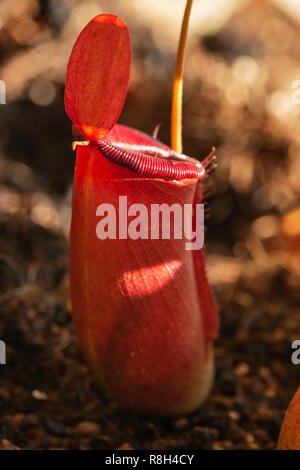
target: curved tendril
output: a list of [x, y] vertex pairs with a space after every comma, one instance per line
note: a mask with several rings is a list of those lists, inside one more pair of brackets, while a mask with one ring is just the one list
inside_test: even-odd
[[189, 20], [192, 6], [193, 0], [187, 0], [186, 6], [182, 23], [179, 43], [178, 47], [173, 89], [171, 118], [171, 147], [179, 153], [182, 153], [182, 102], [183, 80], [183, 73], [186, 44]]

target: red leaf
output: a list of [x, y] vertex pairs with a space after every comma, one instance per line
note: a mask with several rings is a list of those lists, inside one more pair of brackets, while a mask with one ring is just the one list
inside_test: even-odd
[[131, 54], [129, 33], [126, 25], [116, 15], [99, 15], [94, 18], [82, 31], [78, 37], [72, 51], [67, 70], [65, 97], [65, 104], [68, 115], [76, 126], [80, 128], [88, 139], [103, 139], [118, 120], [124, 104], [129, 82]]

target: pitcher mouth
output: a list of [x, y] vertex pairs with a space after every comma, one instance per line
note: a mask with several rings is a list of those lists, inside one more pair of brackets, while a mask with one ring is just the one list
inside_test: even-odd
[[[146, 177], [163, 179], [168, 181], [173, 180], [177, 181], [185, 179], [192, 179], [203, 180], [216, 165], [215, 147], [213, 147], [209, 155], [200, 162], [194, 158], [188, 156], [177, 152], [165, 146], [164, 148], [155, 145], [136, 145], [117, 142], [109, 142], [104, 139], [91, 141], [81, 140], [77, 140], [73, 142], [73, 150], [78, 145], [87, 145], [93, 142], [103, 157], [114, 163], [126, 167], [139, 174]], [[81, 131], [76, 128], [74, 134], [83, 139]]]

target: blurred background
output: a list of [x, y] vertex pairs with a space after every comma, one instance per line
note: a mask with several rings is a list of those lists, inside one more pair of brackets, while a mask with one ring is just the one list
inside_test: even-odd
[[217, 360], [216, 387], [206, 407], [190, 419], [174, 420], [143, 420], [123, 412], [97, 388], [77, 347], [71, 321], [68, 291], [68, 238], [72, 184], [75, 155], [71, 149], [71, 124], [65, 112], [63, 98], [67, 62], [76, 37], [91, 18], [100, 13], [118, 14], [129, 27], [133, 52], [130, 87], [120, 122], [151, 134], [160, 123], [159, 139], [169, 144], [172, 82], [179, 31], [185, 4], [183, 0], [0, 0], [0, 79], [6, 84], [6, 104], [0, 104], [0, 336], [7, 344], [7, 365], [0, 368], [0, 448], [45, 448], [169, 448], [173, 446], [207, 448], [271, 448], [275, 445], [284, 411], [300, 380], [299, 368], [291, 363], [291, 342], [300, 337], [300, 80], [300, 0], [194, 0], [185, 69], [183, 120], [184, 153], [202, 159], [215, 145], [219, 166], [208, 179], [206, 200], [209, 208], [207, 223], [207, 269], [219, 306], [221, 321], [221, 334], [216, 346]]

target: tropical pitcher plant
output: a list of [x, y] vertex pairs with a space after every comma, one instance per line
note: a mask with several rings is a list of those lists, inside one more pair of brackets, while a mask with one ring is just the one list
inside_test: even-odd
[[277, 445], [277, 450], [300, 450], [300, 387], [299, 387], [291, 401], [287, 410], [282, 424], [280, 433]]
[[[203, 183], [214, 160], [214, 150], [201, 162], [181, 154], [181, 117], [182, 71], [188, 21], [192, 2], [188, 0], [185, 12], [176, 67], [172, 112], [172, 148], [137, 130], [117, 124], [125, 99], [129, 82], [131, 53], [128, 29], [119, 17], [107, 14], [96, 16], [81, 32], [74, 45], [67, 69], [65, 97], [66, 110], [73, 123], [75, 147], [77, 151], [73, 197], [70, 242], [70, 286], [73, 315], [80, 344], [87, 360], [103, 385], [122, 405], [138, 411], [159, 414], [175, 414], [191, 412], [205, 400], [212, 385], [214, 373], [214, 359], [213, 344], [217, 334], [217, 319], [215, 303], [207, 280], [202, 249], [187, 249], [185, 238], [156, 236], [164, 230], [162, 218], [156, 226], [150, 221], [146, 229], [142, 227], [140, 207], [146, 208], [150, 214], [152, 208], [187, 206], [193, 209], [192, 224], [195, 229], [197, 208], [202, 201]], [[129, 237], [130, 224], [134, 224], [135, 236]], [[100, 237], [98, 231], [106, 231], [108, 236]], [[124, 220], [126, 210], [128, 219]]]

